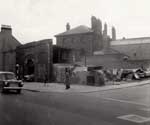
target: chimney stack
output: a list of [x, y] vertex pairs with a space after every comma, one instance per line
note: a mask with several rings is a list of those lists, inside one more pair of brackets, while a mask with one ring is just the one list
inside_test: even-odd
[[94, 32], [97, 28], [97, 20], [95, 16], [92, 16], [91, 19], [91, 28]]
[[1, 33], [10, 34], [12, 34], [12, 29], [10, 25], [1, 25]]
[[115, 27], [112, 27], [112, 39], [113, 41], [116, 40], [116, 31]]
[[103, 35], [103, 37], [107, 37], [107, 24], [105, 22], [104, 26]]
[[70, 24], [68, 22], [66, 25], [66, 31], [70, 30]]

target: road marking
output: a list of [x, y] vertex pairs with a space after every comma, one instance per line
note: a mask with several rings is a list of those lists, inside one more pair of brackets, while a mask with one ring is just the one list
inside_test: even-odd
[[132, 101], [123, 100], [110, 98], [101, 98], [103, 99], [113, 101], [124, 103], [132, 104], [142, 106], [149, 107], [149, 106], [145, 104]]
[[117, 117], [118, 118], [120, 119], [129, 121], [137, 123], [142, 123], [149, 122], [150, 120], [150, 118], [137, 115], [133, 114], [128, 114], [130, 115], [125, 115]]

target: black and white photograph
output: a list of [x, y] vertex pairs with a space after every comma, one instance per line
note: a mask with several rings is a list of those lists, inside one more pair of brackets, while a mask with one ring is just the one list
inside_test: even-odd
[[150, 0], [0, 0], [0, 125], [150, 125]]

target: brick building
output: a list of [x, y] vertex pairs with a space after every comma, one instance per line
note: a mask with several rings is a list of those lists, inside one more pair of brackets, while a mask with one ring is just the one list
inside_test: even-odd
[[15, 72], [16, 60], [16, 54], [15, 50], [17, 46], [21, 45], [21, 44], [12, 34], [12, 30], [11, 26], [6, 25], [2, 25], [1, 27], [0, 38], [0, 70], [7, 71], [11, 71]]

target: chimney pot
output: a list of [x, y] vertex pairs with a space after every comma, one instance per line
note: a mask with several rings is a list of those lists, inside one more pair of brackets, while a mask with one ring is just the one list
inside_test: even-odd
[[10, 25], [1, 25], [1, 32], [3, 33], [12, 34], [12, 29]]
[[66, 31], [70, 30], [70, 24], [68, 22], [66, 25]]

